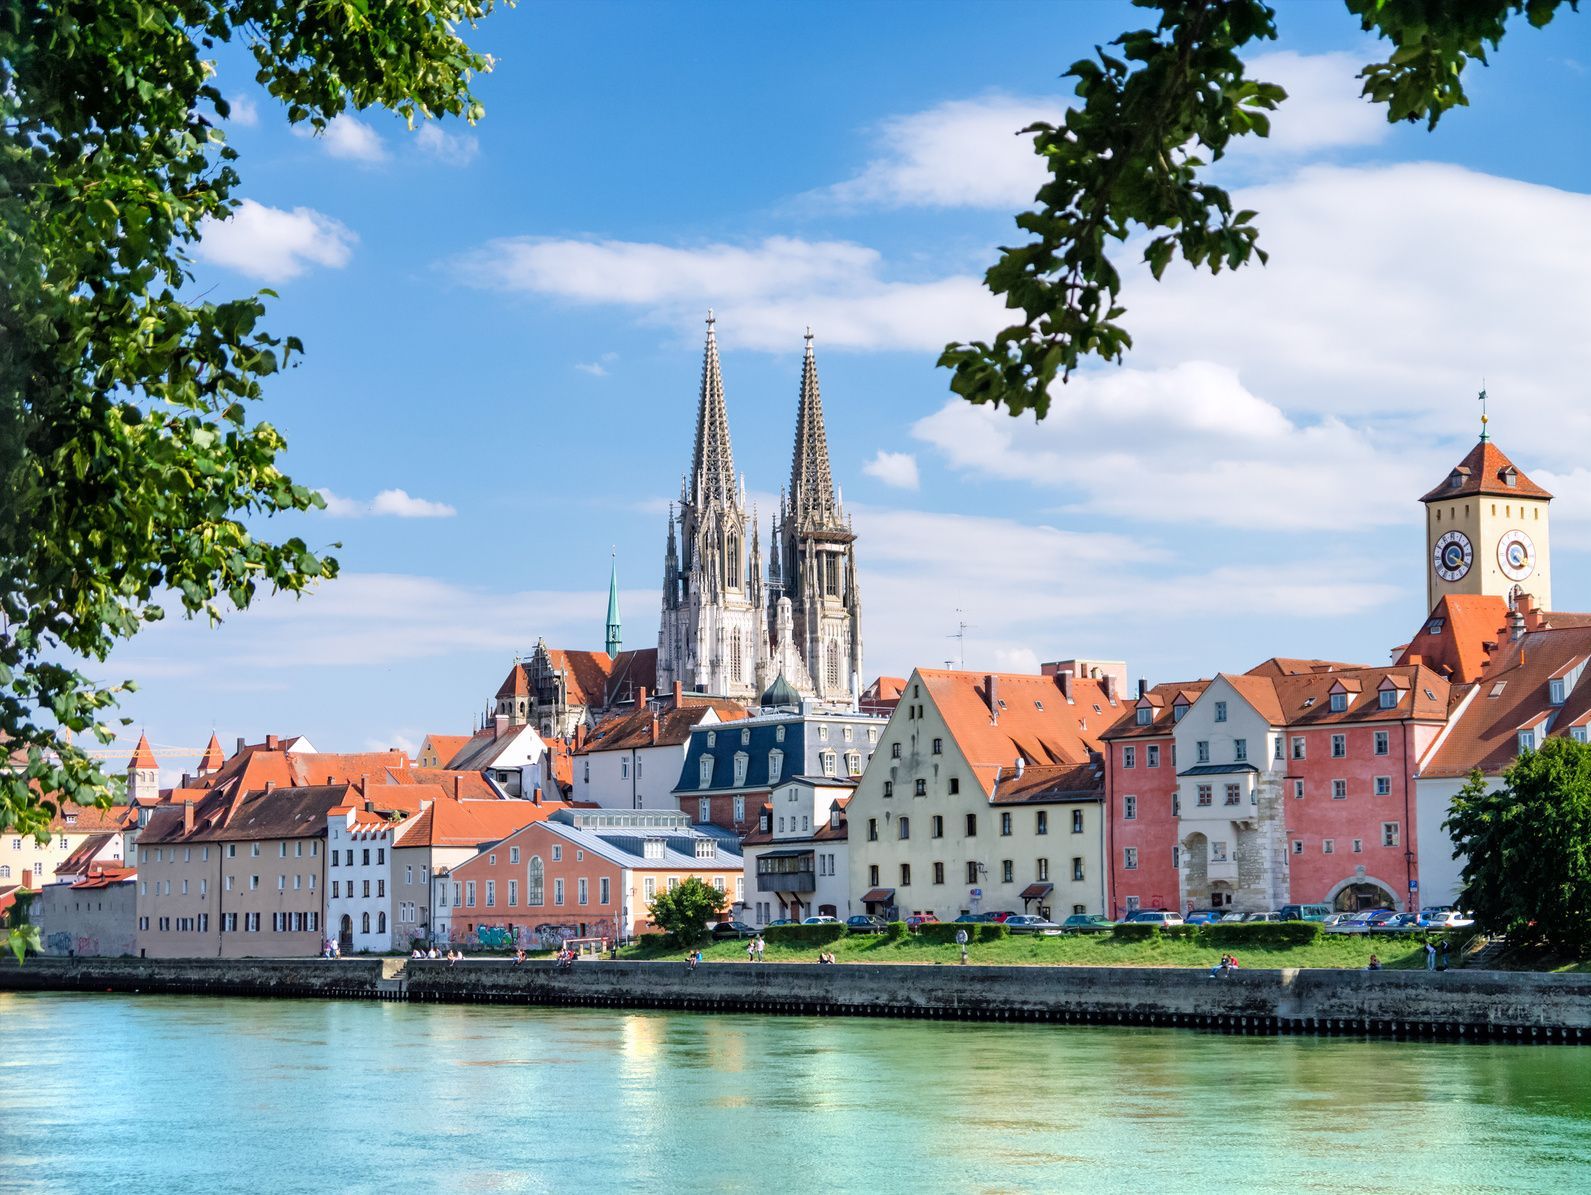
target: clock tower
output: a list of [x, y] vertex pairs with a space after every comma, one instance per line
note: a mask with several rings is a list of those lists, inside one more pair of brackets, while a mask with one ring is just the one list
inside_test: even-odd
[[1451, 594], [1494, 595], [1508, 600], [1515, 591], [1529, 594], [1541, 610], [1552, 610], [1548, 507], [1553, 495], [1529, 480], [1488, 437], [1484, 427], [1479, 442], [1442, 482], [1421, 499], [1426, 508], [1427, 611], [1433, 609], [1442, 598]]

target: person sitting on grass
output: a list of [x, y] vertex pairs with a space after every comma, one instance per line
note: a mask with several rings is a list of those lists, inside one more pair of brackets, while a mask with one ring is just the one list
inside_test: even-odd
[[1367, 966], [1367, 970], [1372, 971], [1377, 971], [1383, 968], [1380, 960], [1378, 954], [1372, 953]]

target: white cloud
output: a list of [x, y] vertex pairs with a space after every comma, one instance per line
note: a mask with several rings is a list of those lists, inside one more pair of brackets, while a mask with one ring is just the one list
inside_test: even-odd
[[1280, 50], [1254, 57], [1245, 65], [1246, 76], [1283, 85], [1289, 96], [1271, 117], [1271, 132], [1267, 138], [1243, 137], [1231, 143], [1231, 151], [1257, 155], [1282, 153], [1300, 155], [1380, 142], [1391, 132], [1383, 108], [1360, 98], [1362, 81], [1356, 77], [1367, 59], [1364, 54], [1344, 51], [1313, 55]]
[[259, 114], [258, 107], [252, 99], [245, 95], [238, 95], [228, 98], [229, 110], [228, 122], [245, 127], [253, 127], [257, 125], [259, 120]]
[[604, 377], [608, 375], [607, 366], [617, 359], [617, 352], [604, 352], [597, 361], [589, 362], [576, 362], [574, 368], [595, 377]]
[[945, 102], [927, 110], [884, 120], [878, 132], [884, 154], [873, 160], [856, 177], [808, 195], [807, 200], [828, 200], [844, 206], [1021, 208], [1030, 204], [1047, 173], [1030, 137], [1017, 132], [1038, 120], [1058, 123], [1068, 104], [1061, 98], [1019, 98], [995, 95]]
[[884, 277], [882, 257], [875, 249], [849, 242], [816, 242], [786, 237], [772, 237], [751, 245], [713, 244], [685, 248], [640, 242], [507, 238], [491, 242], [457, 262], [458, 271], [472, 284], [589, 304], [630, 306], [641, 309], [642, 318], [671, 324], [694, 335], [708, 306], [716, 308], [722, 337], [738, 346], [773, 351], [791, 350], [804, 324], [817, 328], [821, 345], [857, 349], [911, 349], [934, 352], [952, 339], [995, 330], [1001, 322], [1001, 307], [972, 275], [922, 281], [894, 281]]
[[325, 513], [332, 517], [347, 518], [359, 518], [369, 516], [384, 516], [402, 518], [443, 518], [456, 516], [456, 509], [448, 504], [413, 497], [401, 488], [382, 490], [369, 502], [339, 496], [328, 489], [318, 491], [326, 501]]
[[880, 449], [874, 457], [863, 465], [863, 472], [894, 488], [917, 490], [920, 483], [916, 457], [909, 453], [892, 452]]
[[427, 155], [452, 166], [462, 167], [472, 162], [479, 152], [479, 142], [477, 137], [467, 133], [446, 131], [434, 122], [427, 122], [419, 126], [415, 134], [416, 145]]
[[352, 115], [344, 114], [333, 118], [323, 130], [317, 131], [306, 125], [294, 126], [294, 134], [316, 140], [329, 155], [335, 158], [370, 163], [385, 161], [389, 156], [383, 141], [375, 130]]
[[237, 271], [251, 277], [274, 283], [296, 277], [312, 264], [341, 269], [349, 261], [357, 236], [340, 222], [306, 206], [287, 210], [267, 206], [245, 198], [226, 221], [205, 220], [201, 228], [201, 238], [196, 251], [199, 259]]

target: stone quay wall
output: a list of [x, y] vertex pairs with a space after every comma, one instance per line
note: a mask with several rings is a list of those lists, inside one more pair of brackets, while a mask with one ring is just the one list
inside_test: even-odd
[[1200, 969], [704, 963], [693, 973], [680, 962], [582, 960], [567, 972], [541, 960], [516, 966], [495, 958], [456, 963], [400, 960], [178, 960], [30, 958], [24, 967], [0, 961], [0, 990], [66, 990], [229, 994], [592, 1007], [1168, 1026], [1258, 1034], [1294, 1033], [1591, 1043], [1591, 975], [1466, 971], [1248, 970], [1217, 979]]

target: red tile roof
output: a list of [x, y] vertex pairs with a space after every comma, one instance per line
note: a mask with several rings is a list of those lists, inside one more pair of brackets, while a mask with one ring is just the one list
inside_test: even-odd
[[458, 801], [448, 797], [438, 797], [407, 827], [394, 844], [395, 848], [451, 846], [474, 846], [497, 841], [534, 822], [545, 820], [552, 812], [570, 807], [562, 802], [545, 801], [538, 803], [524, 800], [496, 801]]
[[437, 786], [446, 796], [472, 800], [490, 801], [503, 799], [480, 772], [422, 768], [390, 770], [386, 775], [390, 783]]
[[212, 772], [218, 770], [226, 761], [218, 738], [215, 732], [213, 732], [199, 764], [199, 770], [206, 772]]
[[1272, 657], [1248, 670], [1247, 674], [1255, 676], [1281, 676], [1349, 670], [1366, 667], [1362, 664], [1310, 659], [1279, 657]]
[[[1175, 721], [1175, 708], [1180, 697], [1189, 707], [1211, 682], [1202, 679], [1197, 681], [1164, 683], [1156, 685], [1149, 689], [1143, 698], [1123, 703], [1127, 708], [1122, 717], [1100, 737], [1110, 740], [1140, 737], [1163, 737], [1172, 734]], [[1151, 721], [1146, 725], [1138, 725], [1136, 712], [1141, 704], [1151, 709]]]
[[635, 702], [641, 688], [655, 695], [657, 686], [657, 647], [651, 647], [621, 652], [613, 658], [605, 686], [605, 704], [610, 707], [616, 704]]
[[429, 734], [422, 745], [421, 756], [425, 755], [427, 748], [436, 759], [439, 767], [445, 767], [472, 741], [472, 735]]
[[1103, 801], [1105, 796], [1104, 771], [1101, 761], [1080, 764], [1025, 766], [1019, 775], [1014, 767], [1003, 769], [991, 798], [992, 803], [998, 805], [1031, 803], [1035, 804], [1088, 801]]
[[[1493, 441], [1486, 439], [1477, 443], [1442, 483], [1424, 495], [1421, 501], [1427, 503], [1458, 497], [1481, 494], [1549, 499], [1553, 496], [1521, 473]], [[1506, 479], [1511, 476], [1514, 482], [1510, 485]]]
[[1448, 594], [1440, 600], [1398, 657], [1398, 664], [1423, 664], [1456, 683], [1470, 683], [1481, 676], [1496, 645], [1508, 639], [1507, 625], [1508, 607], [1504, 599], [1495, 595]]
[[57, 811], [51, 820], [50, 827], [53, 834], [81, 833], [88, 834], [111, 833], [122, 831], [136, 825], [137, 819], [136, 807], [131, 805], [113, 805], [104, 809], [94, 806], [81, 806], [56, 799]]
[[553, 649], [547, 649], [547, 657], [550, 667], [565, 674], [565, 691], [568, 704], [601, 708], [605, 703], [608, 679], [613, 670], [613, 661], [605, 652]]
[[528, 673], [523, 663], [516, 661], [512, 666], [509, 673], [499, 688], [495, 696], [499, 699], [524, 696], [528, 696], [530, 691]]
[[146, 734], [141, 733], [138, 743], [128, 765], [128, 769], [156, 769], [158, 765], [150, 747]]
[[647, 707], [607, 718], [593, 728], [582, 747], [576, 751], [576, 755], [663, 745], [683, 745], [688, 739], [691, 731], [712, 709], [725, 723], [750, 716], [745, 708], [731, 701], [719, 698], [685, 696], [677, 707], [673, 704], [661, 709]]
[[136, 879], [136, 868], [118, 865], [113, 863], [101, 864], [96, 863], [91, 866], [85, 877], [71, 885], [72, 890], [103, 889], [119, 883], [130, 882]]

